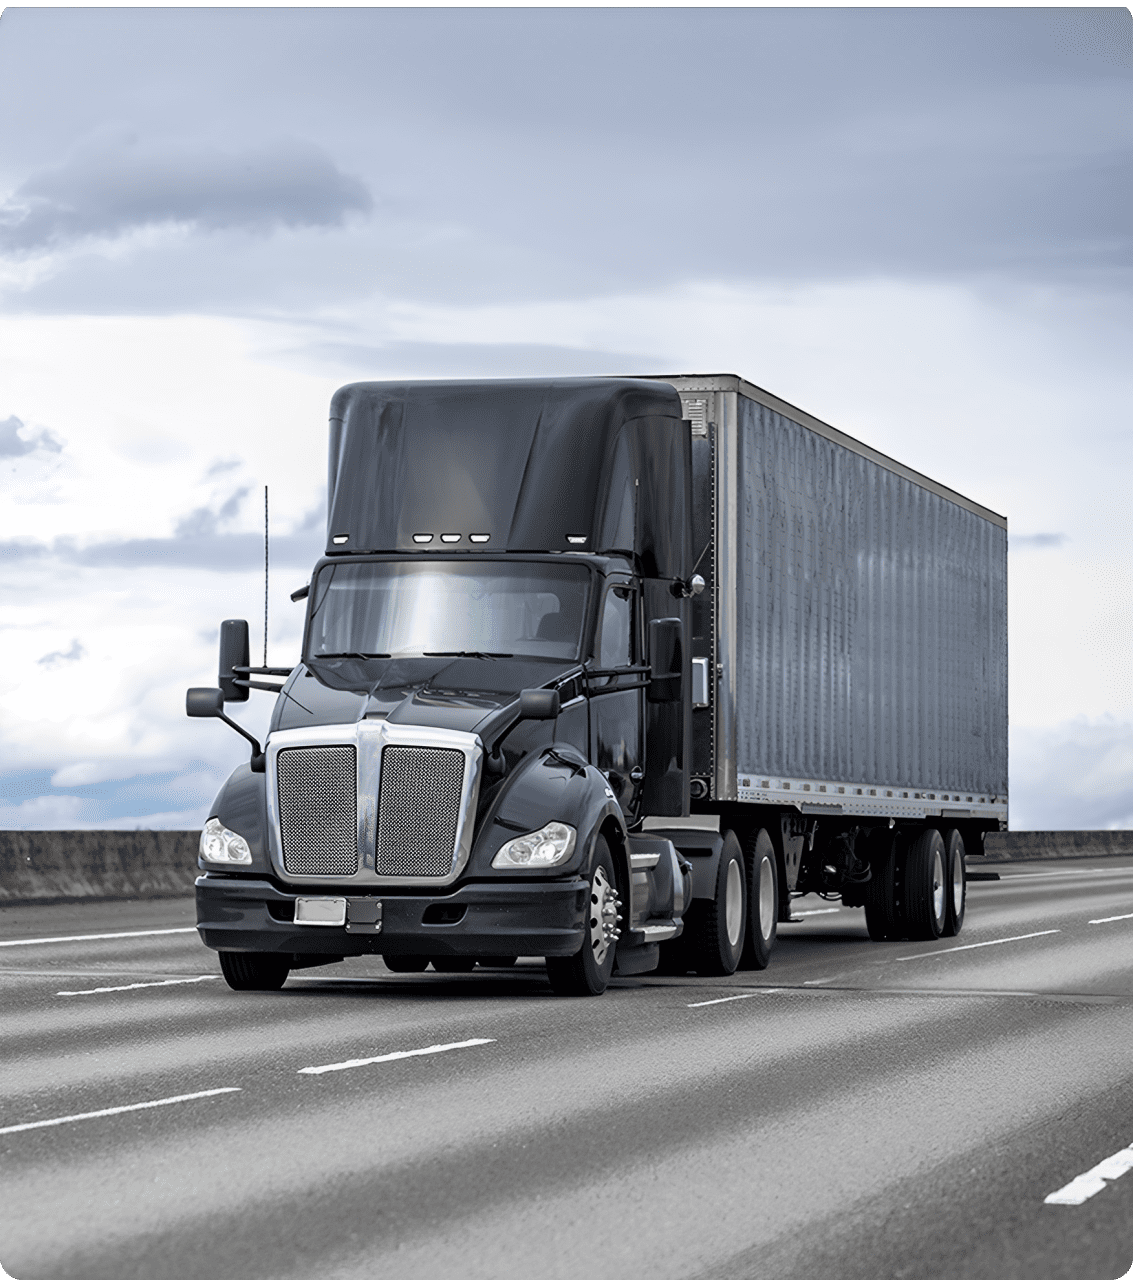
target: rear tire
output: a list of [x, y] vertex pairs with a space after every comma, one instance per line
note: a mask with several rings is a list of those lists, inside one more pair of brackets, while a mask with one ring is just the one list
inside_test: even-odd
[[746, 842], [745, 860], [747, 904], [747, 918], [744, 947], [738, 967], [744, 970], [761, 970], [767, 968], [776, 939], [779, 908], [779, 895], [777, 861], [773, 844], [767, 830], [761, 829]]
[[429, 957], [417, 955], [383, 955], [382, 959], [387, 969], [396, 973], [417, 973], [424, 972], [429, 963]]
[[229, 987], [238, 991], [272, 991], [281, 989], [290, 973], [290, 965], [282, 956], [272, 953], [236, 952], [223, 950], [218, 953], [222, 973]]
[[909, 938], [917, 940], [935, 940], [943, 934], [948, 918], [948, 905], [950, 890], [945, 871], [948, 861], [948, 851], [938, 830], [931, 828], [920, 831], [909, 850], [905, 862], [905, 881], [906, 911]]
[[744, 948], [747, 920], [747, 887], [743, 853], [735, 833], [729, 830], [725, 835], [716, 880], [713, 900], [694, 900], [687, 915], [684, 935], [690, 967], [702, 976], [728, 976], [736, 971]]
[[546, 957], [547, 973], [554, 993], [561, 996], [594, 996], [602, 994], [608, 985], [614, 968], [621, 916], [613, 860], [605, 839], [598, 835], [595, 845], [584, 931], [584, 941], [578, 952], [568, 957]]
[[965, 848], [962, 836], [958, 830], [952, 829], [945, 835], [945, 843], [947, 848], [946, 881], [948, 892], [948, 906], [947, 919], [943, 932], [944, 936], [956, 936], [961, 932], [966, 910], [966, 877]]

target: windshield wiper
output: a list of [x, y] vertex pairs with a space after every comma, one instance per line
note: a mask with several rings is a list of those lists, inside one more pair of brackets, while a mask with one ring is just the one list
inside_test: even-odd
[[510, 658], [515, 655], [509, 653], [498, 653], [478, 651], [425, 651], [422, 656], [446, 656], [472, 658], [487, 660], [495, 660], [499, 658]]
[[392, 656], [387, 653], [370, 653], [349, 651], [351, 652], [322, 653], [311, 656], [315, 659], [340, 659], [344, 658], [357, 659], [374, 659], [376, 658], [387, 659]]

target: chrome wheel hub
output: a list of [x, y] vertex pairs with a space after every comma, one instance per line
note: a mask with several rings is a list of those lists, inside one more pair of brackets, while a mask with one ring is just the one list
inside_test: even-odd
[[761, 862], [759, 872], [759, 908], [761, 937], [766, 941], [770, 939], [777, 911], [777, 904], [773, 900], [774, 877], [770, 859], [765, 856]]
[[620, 901], [617, 897], [615, 888], [603, 867], [599, 866], [595, 872], [591, 887], [589, 921], [589, 934], [591, 950], [596, 964], [600, 967], [604, 964], [611, 946], [615, 945], [620, 936]]
[[942, 860], [938, 852], [933, 858], [932, 881], [932, 895], [934, 915], [939, 922], [944, 920], [946, 898]]
[[729, 945], [733, 948], [739, 944], [743, 923], [743, 907], [744, 885], [739, 863], [733, 859], [728, 865], [725, 893], [725, 924]]

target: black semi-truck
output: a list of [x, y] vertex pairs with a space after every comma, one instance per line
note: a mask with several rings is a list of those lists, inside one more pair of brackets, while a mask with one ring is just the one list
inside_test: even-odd
[[331, 401], [326, 553], [297, 593], [307, 606], [301, 661], [292, 669], [250, 666], [247, 623], [222, 623], [219, 688], [188, 691], [188, 714], [215, 717], [259, 687], [279, 693], [265, 744], [224, 784], [201, 836], [197, 928], [234, 989], [277, 989], [295, 969], [375, 953], [395, 972], [463, 971], [543, 956], [555, 992], [598, 995], [614, 975], [654, 971], [716, 975], [765, 966], [795, 896], [814, 892], [863, 909], [871, 938], [931, 939], [959, 932], [965, 915], [965, 853], [981, 853], [983, 834], [1007, 825], [1006, 520], [744, 381], [730, 376], [352, 384]]

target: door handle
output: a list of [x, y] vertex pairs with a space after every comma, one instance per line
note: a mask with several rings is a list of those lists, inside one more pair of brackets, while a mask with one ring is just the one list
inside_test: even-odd
[[630, 780], [635, 786], [640, 784], [644, 777], [644, 770], [639, 766], [635, 766], [630, 772], [629, 776]]

